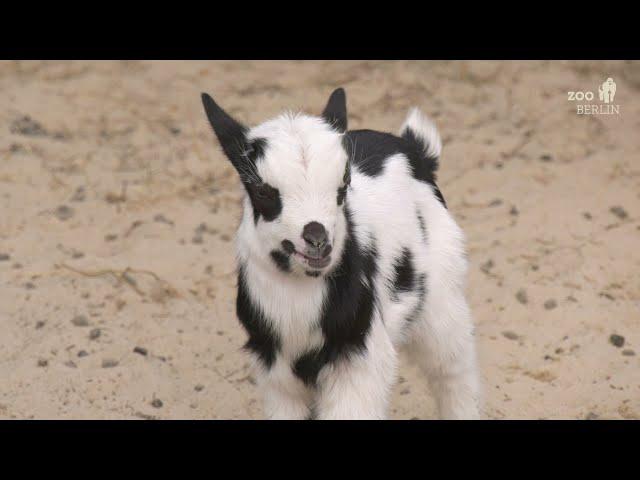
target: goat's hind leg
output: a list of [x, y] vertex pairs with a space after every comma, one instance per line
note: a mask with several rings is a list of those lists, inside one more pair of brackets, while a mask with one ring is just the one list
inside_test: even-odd
[[444, 419], [479, 419], [479, 407], [480, 385], [478, 376], [475, 343], [472, 320], [469, 308], [462, 292], [458, 288], [449, 289], [430, 293], [423, 313], [414, 326], [410, 348], [410, 353], [426, 374], [438, 406], [440, 417]]

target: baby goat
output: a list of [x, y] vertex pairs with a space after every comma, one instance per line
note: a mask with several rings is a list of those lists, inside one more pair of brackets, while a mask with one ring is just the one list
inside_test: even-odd
[[238, 283], [237, 316], [248, 334], [246, 348], [257, 362], [258, 382], [264, 393], [266, 417], [274, 419], [385, 419], [391, 388], [395, 383], [399, 348], [405, 346], [424, 370], [435, 395], [441, 418], [478, 418], [478, 382], [473, 326], [464, 291], [466, 264], [463, 234], [447, 210], [445, 201], [435, 182], [442, 141], [433, 123], [417, 109], [411, 110], [398, 136], [370, 130], [347, 131], [345, 91], [336, 89], [320, 117], [286, 113], [251, 129], [235, 121], [206, 94], [201, 94], [206, 114], [226, 155], [237, 170], [245, 190], [244, 212], [237, 234]]

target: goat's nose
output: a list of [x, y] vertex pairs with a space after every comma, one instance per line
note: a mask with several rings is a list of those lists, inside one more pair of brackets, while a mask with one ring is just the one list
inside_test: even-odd
[[327, 234], [325, 227], [321, 224], [315, 221], [313, 221], [304, 226], [302, 236], [306, 243], [313, 247], [320, 248], [326, 244], [328, 239]]

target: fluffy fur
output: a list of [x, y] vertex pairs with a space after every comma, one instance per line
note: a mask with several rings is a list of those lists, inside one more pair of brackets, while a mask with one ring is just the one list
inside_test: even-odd
[[243, 217], [237, 233], [238, 283], [237, 314], [249, 337], [246, 347], [255, 360], [259, 385], [264, 394], [266, 417], [276, 419], [385, 419], [389, 396], [396, 378], [397, 350], [406, 347], [427, 375], [442, 418], [477, 418], [479, 389], [472, 321], [464, 293], [466, 266], [463, 233], [453, 219], [436, 184], [436, 171], [442, 147], [439, 134], [433, 123], [417, 109], [411, 110], [398, 136], [369, 130], [347, 131], [345, 92], [340, 88], [333, 93], [321, 116], [285, 114], [250, 129], [235, 121], [206, 94], [202, 94], [205, 111], [226, 155], [237, 169], [246, 191]]

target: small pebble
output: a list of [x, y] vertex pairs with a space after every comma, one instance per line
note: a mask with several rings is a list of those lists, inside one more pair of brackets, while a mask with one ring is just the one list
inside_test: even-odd
[[626, 349], [622, 351], [622, 355], [627, 356], [635, 356], [636, 354], [634, 350], [630, 349]]
[[485, 273], [485, 274], [489, 274], [491, 269], [494, 267], [494, 263], [492, 259], [490, 259], [488, 260], [480, 266], [481, 271]]
[[592, 216], [589, 212], [584, 212], [583, 215], [584, 218], [588, 220], [592, 220], [593, 217]]
[[552, 299], [547, 299], [549, 300], [545, 301], [544, 306], [545, 309], [549, 310], [553, 309], [557, 307], [557, 303], [556, 300]]
[[526, 291], [523, 289], [521, 289], [517, 291], [516, 295], [515, 295], [517, 300], [523, 305], [528, 303], [528, 297]]
[[156, 222], [169, 224], [170, 225], [174, 225], [174, 222], [168, 219], [162, 214], [159, 214], [155, 215], [153, 220]]
[[81, 358], [84, 357], [88, 356], [88, 352], [87, 352], [84, 350], [80, 350], [79, 352], [78, 350], [77, 356]]
[[515, 216], [519, 215], [519, 211], [516, 206], [512, 206], [509, 213], [511, 214], [509, 215]]
[[71, 323], [75, 326], [80, 327], [84, 327], [89, 326], [89, 322], [86, 316], [84, 315], [76, 315], [71, 321]]
[[512, 331], [503, 331], [502, 334], [504, 337], [510, 340], [517, 340], [520, 338], [519, 335]]
[[614, 206], [610, 208], [610, 212], [622, 220], [626, 219], [628, 216], [628, 214], [624, 208], [620, 206]]
[[500, 199], [494, 199], [489, 203], [489, 207], [494, 207], [502, 205], [503, 201]]
[[200, 384], [199, 384], [194, 387], [195, 391], [199, 392], [203, 390], [204, 389], [204, 385]]
[[26, 282], [24, 286], [26, 289], [31, 290], [35, 289], [37, 287], [31, 282]]
[[102, 364], [102, 368], [111, 368], [116, 367], [119, 363], [119, 362], [113, 359], [103, 359]]
[[108, 242], [115, 241], [118, 237], [118, 235], [114, 234], [107, 234], [106, 236], [105, 234], [104, 240]]
[[143, 412], [136, 412], [135, 415], [136, 417], [141, 418], [145, 420], [155, 420], [156, 418], [155, 416], [142, 413]]
[[588, 420], [595, 420], [599, 419], [599, 415], [593, 412], [589, 412], [586, 416], [585, 419]]
[[38, 367], [44, 367], [48, 366], [48, 360], [44, 359], [39, 359], [37, 363]]
[[133, 352], [139, 354], [143, 356], [147, 356], [148, 355], [148, 351], [146, 348], [137, 346], [133, 349]]
[[85, 200], [86, 196], [85, 191], [85, 187], [81, 186], [76, 189], [74, 194], [71, 199], [72, 202], [81, 202]]
[[35, 327], [36, 329], [40, 329], [44, 326], [46, 322], [45, 322], [41, 320], [39, 321], [37, 321]]
[[93, 340], [98, 339], [101, 335], [101, 330], [98, 328], [94, 328], [96, 329], [92, 329], [89, 334], [89, 339]]
[[625, 338], [623, 336], [615, 334], [612, 334], [609, 338], [610, 343], [618, 348], [622, 347], [623, 346], [625, 342]]
[[13, 121], [10, 127], [11, 133], [23, 135], [28, 136], [44, 136], [49, 133], [44, 129], [40, 123], [34, 120], [30, 116], [26, 115]]
[[9, 254], [0, 253], [0, 261], [7, 261], [11, 258]]
[[108, 192], [105, 196], [105, 200], [107, 203], [114, 204], [120, 203], [126, 201], [126, 197], [124, 195], [116, 194], [112, 192]]
[[66, 362], [65, 363], [64, 365], [70, 368], [77, 368], [77, 365], [72, 361], [70, 360]]
[[552, 156], [549, 154], [544, 154], [540, 156], [540, 160], [545, 162], [549, 162], [552, 161]]
[[203, 243], [203, 239], [202, 235], [195, 235], [192, 239], [192, 243], [197, 244], [201, 244]]
[[55, 211], [55, 216], [61, 221], [65, 221], [74, 216], [74, 210], [66, 205], [62, 205], [58, 207], [57, 207]]
[[163, 402], [160, 399], [154, 398], [151, 403], [151, 406], [155, 408], [160, 408], [163, 406]]

